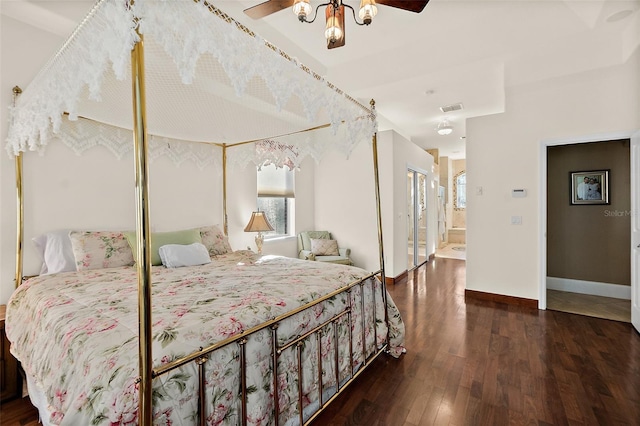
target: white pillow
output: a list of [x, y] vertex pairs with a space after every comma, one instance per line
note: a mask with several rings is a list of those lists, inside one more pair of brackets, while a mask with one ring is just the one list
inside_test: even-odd
[[336, 240], [324, 239], [317, 239], [311, 238], [311, 252], [316, 256], [340, 256], [338, 245]]
[[40, 275], [52, 274], [61, 272], [76, 271], [75, 260], [71, 243], [69, 236], [69, 230], [62, 230], [46, 233], [38, 236], [32, 239], [42, 259], [43, 263], [41, 268]]
[[163, 265], [168, 268], [174, 268], [188, 266], [202, 265], [212, 262], [207, 248], [201, 243], [193, 243], [188, 245], [172, 244], [162, 245], [158, 250]]

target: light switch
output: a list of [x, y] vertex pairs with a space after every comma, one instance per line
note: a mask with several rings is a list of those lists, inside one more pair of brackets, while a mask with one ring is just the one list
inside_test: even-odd
[[522, 216], [512, 216], [511, 219], [511, 224], [514, 225], [521, 225], [522, 223]]

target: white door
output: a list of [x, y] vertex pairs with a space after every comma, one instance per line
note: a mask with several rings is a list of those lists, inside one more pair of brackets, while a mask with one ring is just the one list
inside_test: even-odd
[[631, 321], [636, 330], [640, 333], [640, 131], [632, 136], [630, 145], [631, 163], [631, 256]]

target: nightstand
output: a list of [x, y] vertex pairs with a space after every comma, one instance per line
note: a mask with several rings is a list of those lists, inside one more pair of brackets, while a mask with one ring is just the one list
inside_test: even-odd
[[6, 337], [5, 330], [5, 323], [6, 305], [0, 305], [0, 402], [4, 402], [19, 396], [20, 382], [20, 378], [17, 360], [13, 357], [9, 351], [9, 342]]

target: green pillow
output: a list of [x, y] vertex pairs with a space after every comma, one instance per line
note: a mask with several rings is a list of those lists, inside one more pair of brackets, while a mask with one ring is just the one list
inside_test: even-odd
[[[164, 245], [169, 244], [177, 244], [186, 245], [194, 243], [202, 243], [202, 241], [199, 228], [169, 232], [152, 232], [150, 240], [151, 262], [153, 266], [161, 265], [162, 263], [159, 253], [159, 248]], [[134, 231], [124, 233], [131, 249], [136, 260], [137, 252], [137, 245], [136, 232]]]

